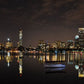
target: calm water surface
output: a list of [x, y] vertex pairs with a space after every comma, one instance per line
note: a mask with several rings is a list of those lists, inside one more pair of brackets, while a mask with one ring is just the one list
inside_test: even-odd
[[7, 83], [12, 84], [10, 83], [21, 84], [19, 83], [24, 84], [45, 84], [66, 83], [64, 84], [69, 83], [79, 83], [79, 84], [84, 81], [84, 52], [68, 52], [68, 51], [65, 53], [52, 54], [38, 55], [23, 55], [21, 58], [19, 55], [15, 56], [10, 55], [4, 56], [0, 55], [0, 80], [3, 84]]

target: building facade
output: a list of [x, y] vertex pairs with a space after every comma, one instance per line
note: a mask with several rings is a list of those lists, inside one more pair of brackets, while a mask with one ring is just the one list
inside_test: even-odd
[[79, 36], [79, 44], [81, 48], [84, 48], [84, 28], [79, 28], [78, 32]]

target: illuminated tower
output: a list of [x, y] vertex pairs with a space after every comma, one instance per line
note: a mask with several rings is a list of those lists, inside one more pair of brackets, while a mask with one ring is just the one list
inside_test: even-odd
[[23, 32], [22, 34], [23, 30], [21, 28], [19, 31], [19, 42], [18, 47], [22, 46], [22, 42]]
[[82, 47], [83, 49], [84, 45], [84, 28], [79, 28], [79, 32], [78, 30], [79, 36], [79, 43], [80, 47]]

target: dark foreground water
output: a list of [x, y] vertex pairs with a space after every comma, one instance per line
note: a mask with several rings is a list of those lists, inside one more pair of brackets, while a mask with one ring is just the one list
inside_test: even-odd
[[84, 82], [84, 62], [83, 64], [84, 60], [83, 61], [84, 57], [84, 53], [82, 52], [80, 53], [60, 53], [53, 55], [41, 55], [37, 56], [31, 55], [24, 55], [23, 57], [17, 56], [10, 56], [12, 55], [5, 56], [1, 56], [0, 54], [0, 80], [1, 84], [13, 84], [11, 83], [18, 84], [58, 84], [56, 83], [60, 84], [63, 83], [67, 84], [71, 84], [75, 83], [80, 84], [83, 82]]

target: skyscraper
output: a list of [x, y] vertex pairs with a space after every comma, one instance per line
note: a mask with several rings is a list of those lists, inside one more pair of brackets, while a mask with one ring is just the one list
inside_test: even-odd
[[19, 42], [18, 47], [22, 46], [22, 43], [23, 31], [21, 28], [19, 31]]
[[79, 36], [79, 44], [81, 48], [84, 48], [84, 28], [79, 28], [78, 32]]

